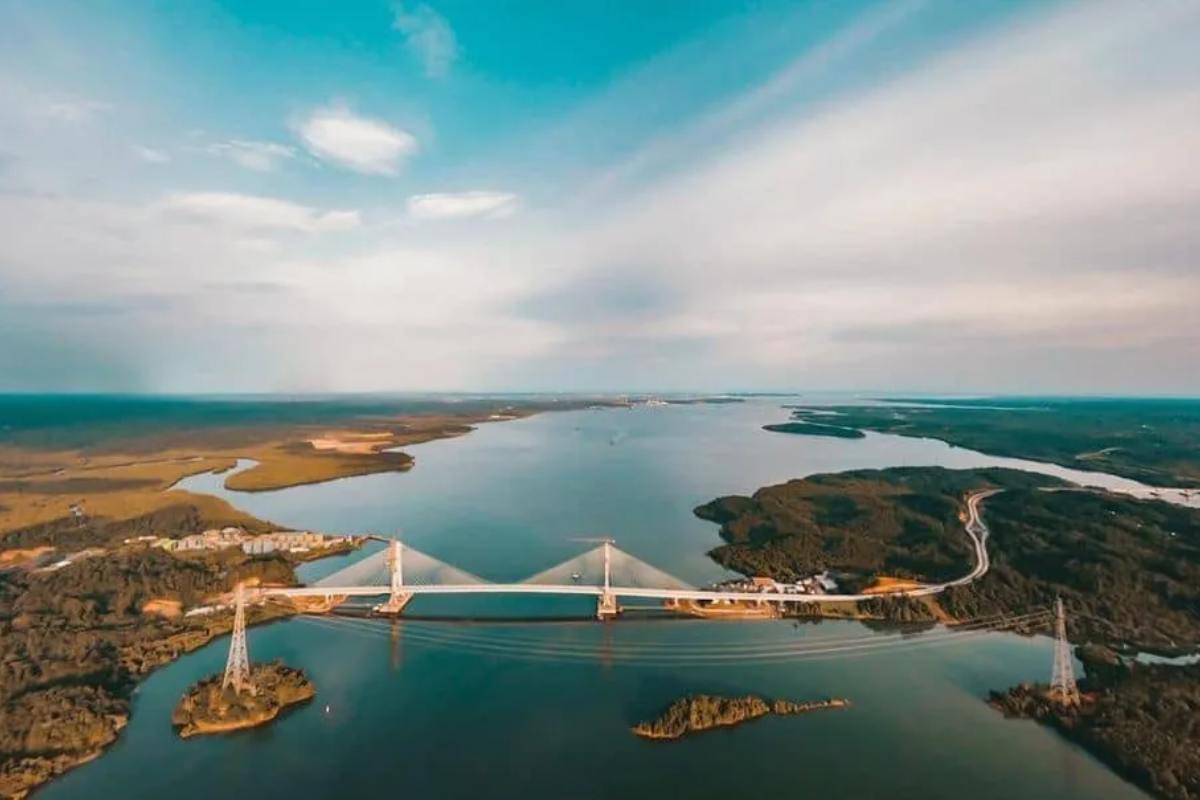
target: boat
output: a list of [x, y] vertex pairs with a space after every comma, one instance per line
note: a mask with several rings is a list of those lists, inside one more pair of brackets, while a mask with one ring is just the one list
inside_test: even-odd
[[582, 579], [580, 573], [576, 572], [571, 574], [571, 580], [577, 582]]

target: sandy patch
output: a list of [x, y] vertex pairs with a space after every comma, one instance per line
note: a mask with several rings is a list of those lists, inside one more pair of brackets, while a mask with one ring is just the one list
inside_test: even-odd
[[142, 608], [142, 613], [146, 615], [155, 614], [170, 618], [175, 618], [181, 616], [182, 610], [180, 601], [161, 599], [155, 599], [146, 602]]
[[37, 547], [24, 549], [17, 549], [0, 552], [0, 566], [8, 567], [11, 566], [18, 566], [32, 561], [47, 553], [51, 552], [56, 548], [49, 546], [41, 546]]

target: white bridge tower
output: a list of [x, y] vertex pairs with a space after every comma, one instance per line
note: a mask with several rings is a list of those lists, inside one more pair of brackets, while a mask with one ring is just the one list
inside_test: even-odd
[[603, 590], [598, 603], [597, 618], [601, 620], [616, 616], [619, 612], [616, 596], [611, 590], [612, 552], [613, 540], [605, 539], [602, 544], [604, 561]]
[[380, 613], [399, 614], [413, 597], [413, 593], [404, 591], [403, 572], [403, 544], [397, 539], [393, 538], [389, 545], [387, 563], [390, 573], [390, 589], [387, 601], [376, 606], [374, 610]]

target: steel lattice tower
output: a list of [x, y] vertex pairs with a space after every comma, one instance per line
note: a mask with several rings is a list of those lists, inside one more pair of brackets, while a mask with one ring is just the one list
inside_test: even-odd
[[235, 611], [234, 624], [229, 653], [223, 679], [222, 690], [232, 686], [236, 694], [240, 694], [244, 689], [253, 693], [247, 647], [245, 625], [245, 595], [244, 584], [239, 582], [235, 589]]
[[1078, 705], [1081, 701], [1076, 683], [1073, 661], [1069, 642], [1066, 635], [1066, 620], [1064, 606], [1060, 596], [1056, 601], [1055, 610], [1056, 614], [1055, 633], [1055, 651], [1053, 673], [1049, 695], [1050, 699], [1064, 706]]

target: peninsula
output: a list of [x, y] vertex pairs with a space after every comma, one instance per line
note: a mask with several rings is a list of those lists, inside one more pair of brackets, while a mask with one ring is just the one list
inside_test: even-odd
[[1065, 708], [1047, 699], [1045, 686], [1022, 685], [1002, 692], [991, 692], [989, 703], [1008, 717], [1032, 719], [1051, 727], [1070, 740], [1076, 742], [1134, 784], [1166, 800], [1194, 800], [1200, 793], [1200, 665], [1153, 665], [1122, 658], [1104, 647], [1077, 647], [1076, 655], [1085, 666], [1086, 676], [1080, 683], [1082, 704]]
[[1114, 474], [1154, 486], [1184, 488], [1200, 486], [1200, 400], [1112, 398], [1078, 399], [1044, 398], [915, 399], [898, 398], [884, 404], [792, 409], [794, 421], [830, 424], [850, 428], [939, 440], [992, 455], [1040, 461], [1077, 469]]
[[222, 688], [223, 675], [219, 674], [206, 678], [189, 688], [177, 705], [172, 715], [172, 724], [177, 727], [182, 738], [199, 735], [224, 733], [260, 726], [273, 720], [288, 707], [309, 702], [315, 695], [315, 688], [302, 670], [287, 667], [281, 662], [252, 665], [250, 676], [253, 689], [235, 693], [232, 687]]
[[760, 489], [751, 496], [725, 496], [695, 508], [696, 516], [719, 524], [723, 544], [709, 552], [719, 564], [748, 576], [763, 576], [789, 582], [828, 570], [845, 592], [868, 592], [909, 582], [943, 582], [967, 573], [974, 557], [964, 529], [966, 495], [984, 489], [1003, 489], [987, 499], [982, 509], [989, 528], [990, 571], [982, 579], [929, 598], [883, 597], [858, 604], [860, 612], [916, 620], [922, 607], [929, 619], [970, 619], [1000, 614], [1021, 615], [1044, 609], [1059, 595], [1070, 609], [1070, 634], [1075, 641], [1089, 640], [1123, 649], [1175, 654], [1200, 648], [1200, 510], [1162, 502], [1073, 488], [1053, 478], [1005, 469], [957, 470], [924, 467], [858, 471], [814, 476]]
[[786, 433], [790, 434], [848, 439], [860, 439], [865, 438], [865, 434], [860, 430], [843, 426], [798, 421], [764, 425], [763, 429], [770, 432]]
[[838, 698], [807, 702], [796, 702], [785, 700], [768, 701], [758, 696], [725, 697], [705, 694], [694, 694], [676, 700], [656, 719], [640, 723], [632, 728], [633, 733], [641, 738], [674, 740], [693, 733], [734, 726], [772, 714], [784, 716], [801, 714], [819, 710], [850, 707], [849, 700]]

